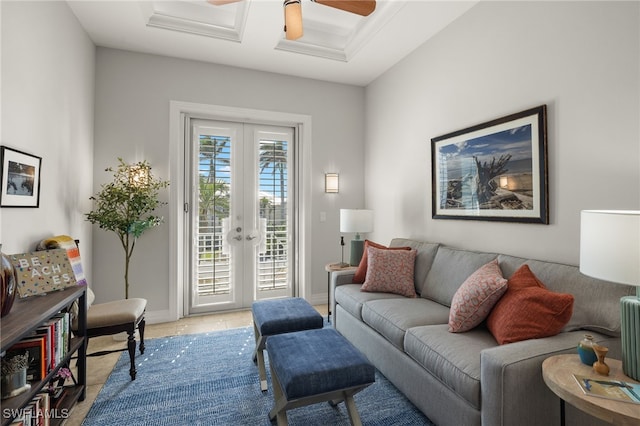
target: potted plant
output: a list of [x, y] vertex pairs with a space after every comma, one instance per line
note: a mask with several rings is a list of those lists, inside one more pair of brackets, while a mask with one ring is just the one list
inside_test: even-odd
[[31, 387], [26, 382], [26, 374], [29, 363], [28, 353], [23, 354], [19, 354], [9, 357], [2, 358], [1, 363], [1, 373], [2, 399], [3, 399], [15, 396], [29, 389]]
[[131, 164], [125, 163], [122, 158], [118, 158], [119, 163], [116, 168], [109, 167], [104, 171], [113, 172], [113, 180], [101, 186], [101, 190], [89, 199], [94, 200], [94, 209], [86, 215], [87, 220], [105, 230], [114, 232], [117, 236], [124, 251], [125, 263], [124, 273], [125, 291], [125, 298], [128, 299], [129, 293], [129, 273], [130, 261], [135, 247], [136, 241], [146, 230], [162, 223], [164, 218], [152, 214], [156, 208], [167, 203], [159, 201], [158, 196], [160, 189], [165, 188], [169, 185], [168, 181], [157, 179], [152, 174], [150, 165], [146, 160]]

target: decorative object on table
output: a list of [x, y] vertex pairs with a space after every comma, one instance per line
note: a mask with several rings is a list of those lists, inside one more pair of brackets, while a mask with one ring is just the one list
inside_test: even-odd
[[610, 368], [605, 361], [606, 354], [608, 353], [608, 348], [600, 345], [594, 344], [593, 348], [597, 358], [597, 361], [593, 363], [593, 370], [597, 373], [605, 376], [609, 375]]
[[341, 254], [341, 262], [339, 263], [334, 263], [329, 265], [329, 267], [334, 268], [344, 268], [350, 266], [349, 263], [345, 263], [344, 260], [344, 248], [345, 244], [344, 240], [344, 236], [340, 236]]
[[575, 374], [573, 375], [583, 392], [587, 395], [624, 402], [640, 404], [640, 384], [617, 380], [602, 380]]
[[583, 339], [579, 343], [577, 347], [577, 351], [579, 356], [582, 363], [586, 365], [591, 366], [597, 361], [597, 357], [593, 348], [594, 345], [593, 336], [589, 334], [585, 334]]
[[35, 249], [38, 250], [65, 249], [75, 277], [77, 285], [87, 285], [87, 282], [84, 273], [80, 256], [80, 253], [78, 245], [78, 241], [67, 235], [59, 235], [40, 241]]
[[57, 372], [55, 376], [50, 380], [48, 384], [47, 391], [51, 396], [51, 398], [55, 400], [59, 398], [62, 394], [64, 390], [66, 379], [70, 378], [73, 382], [75, 386], [77, 383], [70, 369], [66, 367], [61, 367]]
[[462, 219], [538, 223], [549, 224], [548, 194], [546, 105], [534, 108], [431, 139], [432, 163], [432, 218], [437, 219]]
[[581, 214], [580, 257], [580, 271], [584, 274], [609, 282], [636, 286], [636, 296], [628, 296], [620, 298], [621, 322], [622, 360], [624, 374], [636, 380], [640, 380], [640, 331], [638, 321], [640, 317], [640, 252], [640, 211], [590, 210], [583, 210]]
[[0, 176], [1, 180], [0, 193], [0, 207], [39, 207], [41, 158], [27, 153], [3, 146], [0, 149]]
[[18, 286], [18, 292], [21, 298], [32, 296], [45, 294], [50, 292], [64, 289], [68, 287], [76, 285], [76, 281], [75, 276], [67, 255], [67, 251], [63, 249], [56, 249], [54, 250], [49, 250], [10, 255], [9, 258], [15, 269]]
[[364, 240], [361, 239], [360, 233], [368, 233], [373, 231], [373, 210], [355, 209], [340, 209], [340, 232], [345, 233], [356, 233], [355, 238], [351, 241], [350, 252], [350, 265], [355, 266], [359, 265], [364, 249]]
[[337, 173], [325, 173], [325, 193], [339, 193], [339, 174]]
[[1, 252], [2, 245], [0, 243], [0, 258], [1, 262], [0, 279], [0, 316], [3, 317], [9, 313], [13, 305], [17, 291], [17, 280], [14, 267], [7, 255]]
[[2, 399], [9, 398], [20, 394], [30, 389], [30, 384], [26, 383], [27, 368], [29, 364], [28, 355], [24, 354], [22, 355], [18, 354], [11, 357], [2, 358], [1, 365], [1, 371]]
[[87, 220], [105, 230], [115, 232], [120, 241], [125, 255], [124, 281], [125, 287], [125, 300], [129, 295], [129, 271], [130, 263], [137, 239], [148, 229], [160, 225], [164, 218], [150, 214], [157, 208], [168, 203], [160, 201], [158, 197], [159, 191], [169, 185], [168, 181], [155, 178], [152, 174], [150, 164], [146, 161], [128, 164], [118, 157], [119, 164], [115, 169], [111, 167], [104, 170], [113, 173], [113, 180], [109, 183], [103, 184], [100, 191], [89, 199], [94, 200], [94, 209], [86, 215]]

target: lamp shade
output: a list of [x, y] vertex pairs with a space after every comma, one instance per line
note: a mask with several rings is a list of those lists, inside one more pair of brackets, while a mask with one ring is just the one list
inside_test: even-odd
[[340, 209], [340, 232], [351, 233], [367, 233], [373, 231], [373, 210], [355, 209]]
[[584, 274], [596, 278], [617, 283], [636, 286], [640, 286], [640, 211], [622, 211], [586, 210], [581, 212], [580, 255], [580, 271]]
[[622, 362], [623, 373], [636, 380], [640, 380], [640, 219], [640, 211], [581, 211], [580, 271], [586, 275], [612, 282], [636, 286], [637, 296], [625, 296], [620, 299]]

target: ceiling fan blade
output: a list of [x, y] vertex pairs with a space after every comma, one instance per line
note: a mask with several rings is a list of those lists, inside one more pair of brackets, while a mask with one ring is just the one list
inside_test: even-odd
[[370, 15], [376, 8], [376, 0], [311, 0], [317, 3], [332, 7], [359, 15], [366, 16]]
[[207, 0], [207, 2], [213, 5], [218, 6], [241, 1], [243, 0]]

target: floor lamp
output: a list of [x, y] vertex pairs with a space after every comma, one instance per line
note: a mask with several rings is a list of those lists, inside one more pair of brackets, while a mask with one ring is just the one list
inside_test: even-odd
[[363, 255], [364, 245], [364, 240], [361, 239], [360, 233], [367, 233], [373, 231], [373, 210], [353, 209], [340, 209], [340, 232], [345, 233], [356, 233], [355, 238], [351, 241], [350, 250], [350, 266], [358, 266]]
[[604, 211], [586, 210], [581, 212], [580, 255], [580, 271], [586, 275], [611, 282], [636, 286], [636, 296], [630, 296], [622, 297], [620, 301], [621, 322], [622, 358], [623, 370], [626, 375], [636, 380], [640, 380], [640, 211]]

